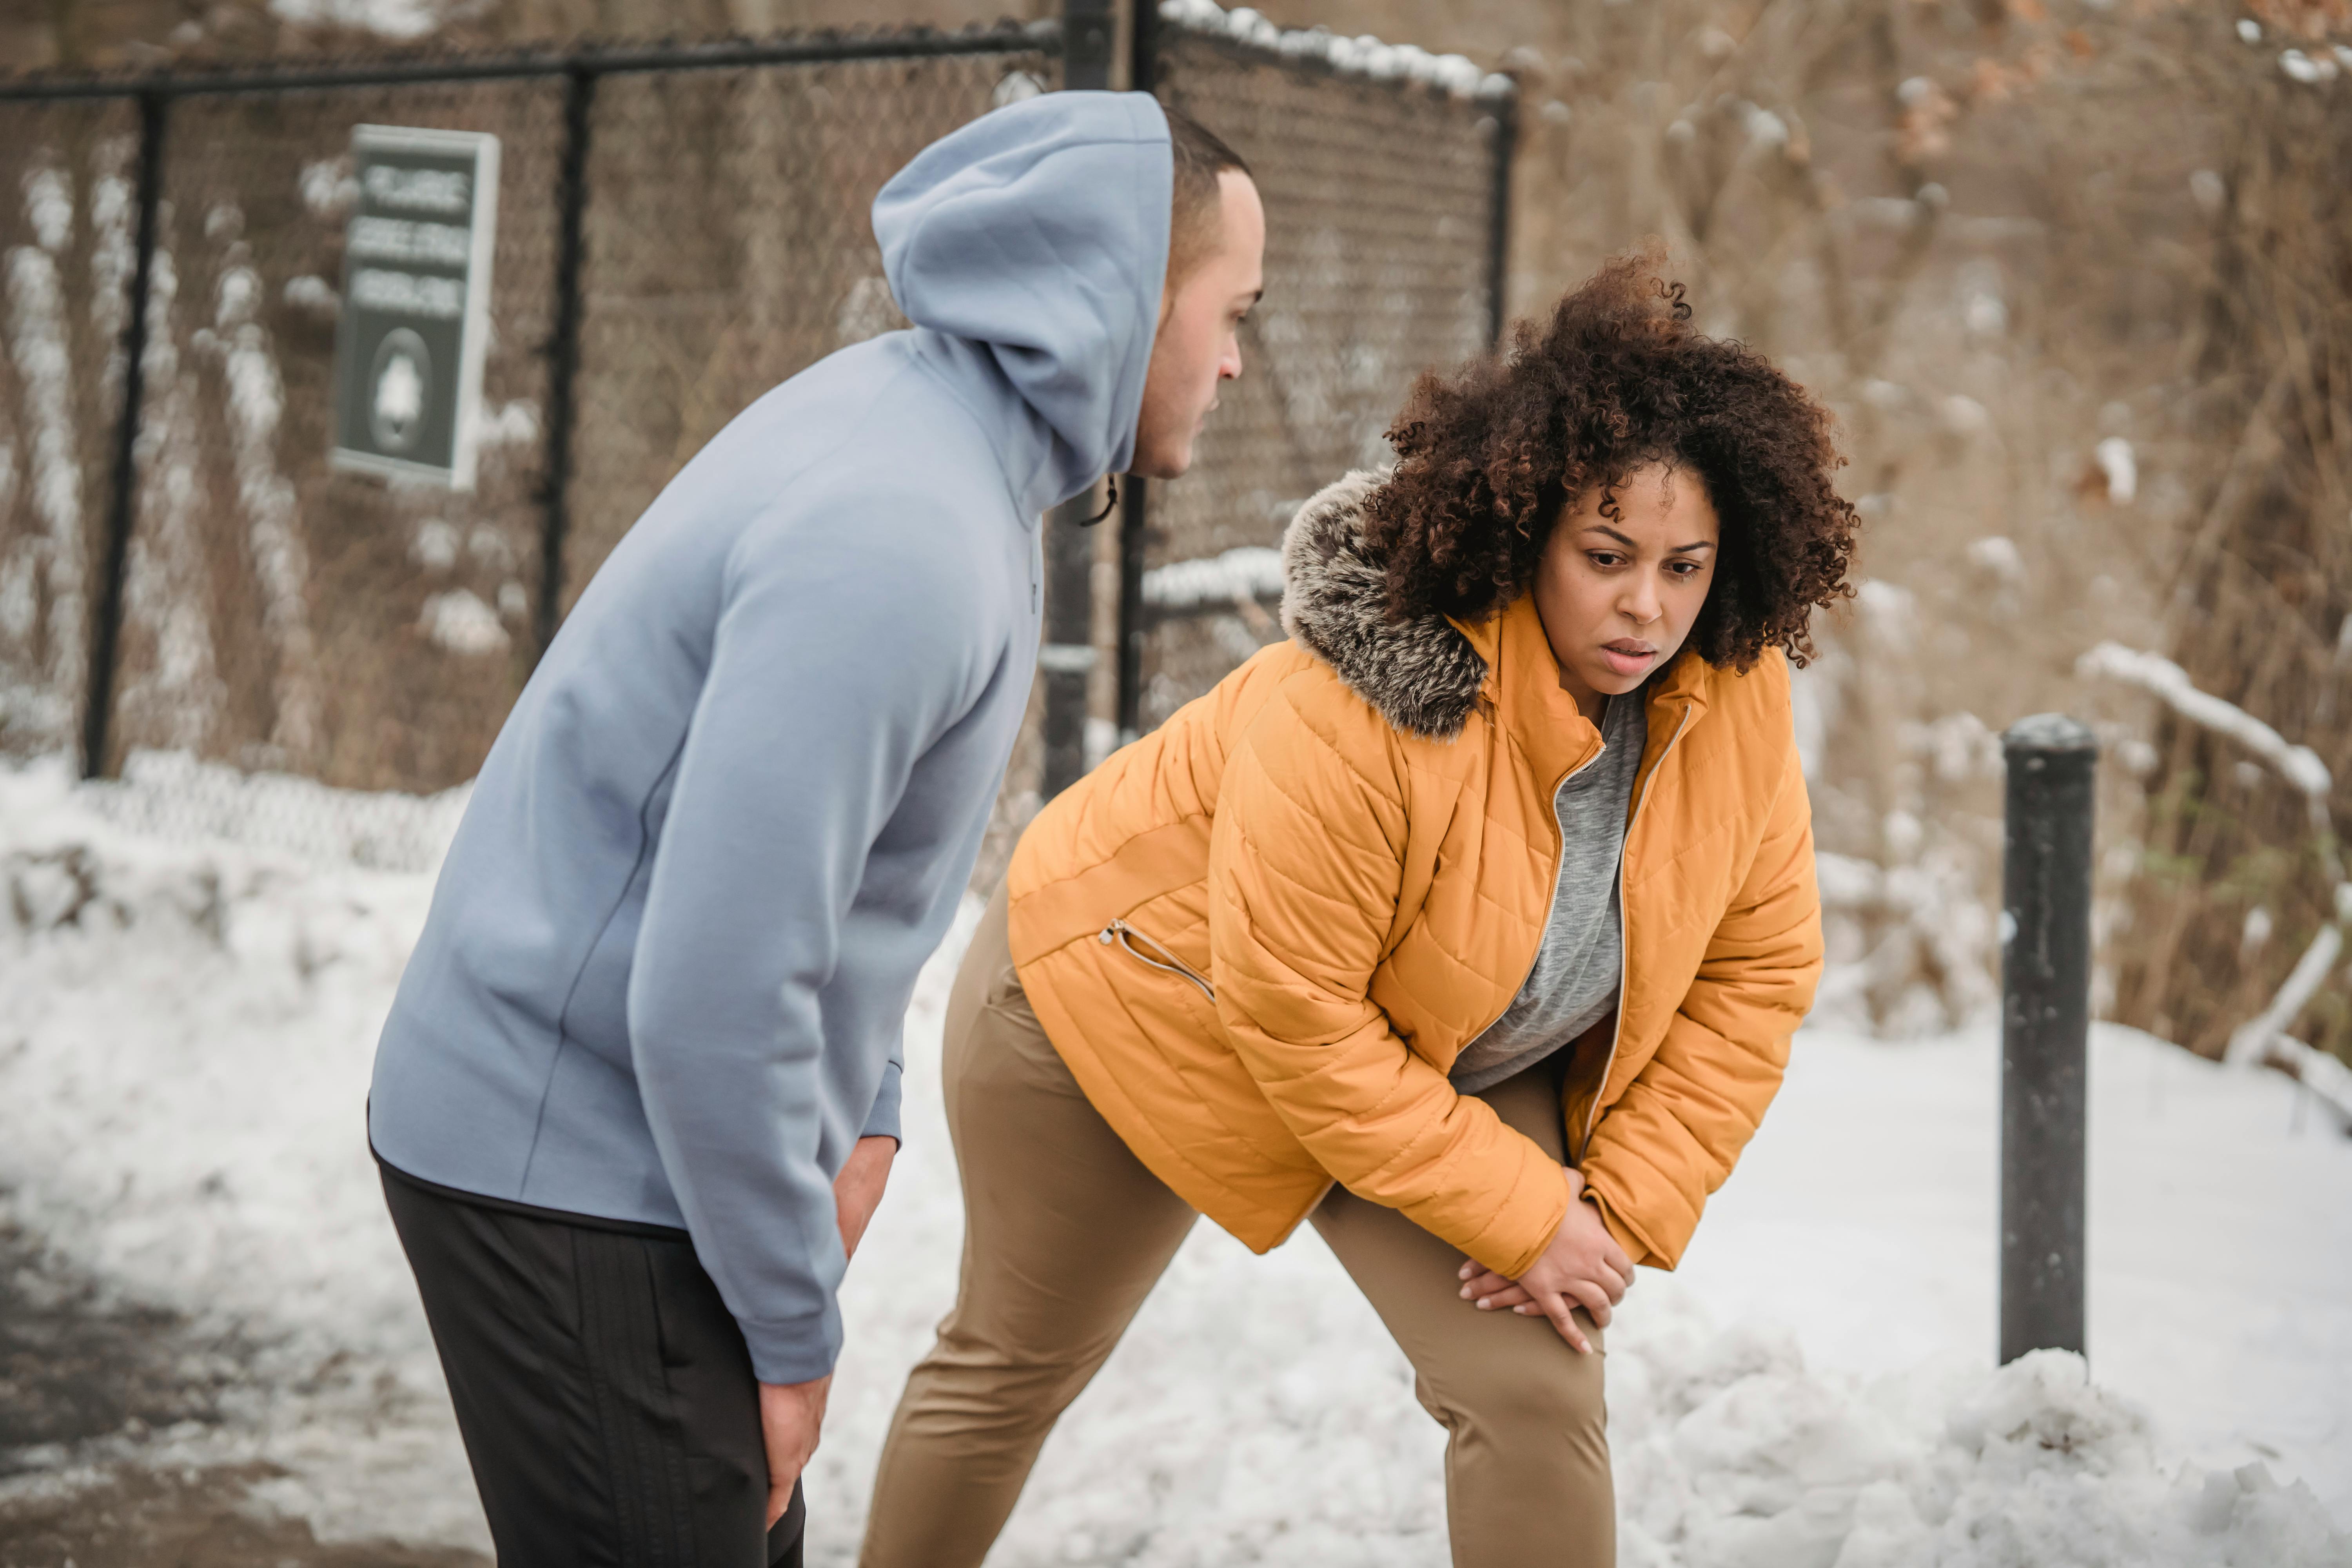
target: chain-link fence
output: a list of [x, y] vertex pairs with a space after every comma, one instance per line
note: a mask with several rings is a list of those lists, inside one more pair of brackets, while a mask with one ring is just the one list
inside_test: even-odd
[[[1063, 83], [1062, 22], [978, 30], [122, 78], [0, 82], [0, 752], [79, 751], [90, 772], [116, 772], [133, 752], [172, 752], [361, 789], [435, 792], [471, 776], [563, 609], [657, 491], [720, 426], [768, 387], [838, 347], [899, 325], [866, 216], [877, 187], [924, 144], [997, 104]], [[1199, 472], [1129, 502], [1124, 554], [1120, 721], [1150, 725], [1274, 634], [1267, 553], [1292, 503], [1349, 466], [1378, 458], [1384, 425], [1417, 372], [1477, 348], [1493, 331], [1508, 84], [1407, 49], [1381, 57], [1187, 0], [1139, 18], [1131, 72], [1226, 136], [1252, 162], [1269, 207], [1268, 296], [1245, 346], [1251, 364], [1204, 436]], [[474, 488], [458, 490], [333, 467], [336, 341], [356, 184], [352, 136], [361, 124], [492, 132], [501, 155]]]
[[1498, 335], [1511, 129], [1511, 83], [1468, 70], [1468, 62], [1313, 32], [1276, 34], [1246, 14], [1171, 4], [1139, 51], [1138, 76], [1226, 140], [1251, 165], [1267, 209], [1266, 296], [1244, 330], [1244, 376], [1228, 387], [1202, 437], [1194, 473], [1140, 491], [1124, 543], [1120, 726], [1130, 732], [1152, 728], [1265, 643], [1278, 639], [1279, 534], [1300, 501], [1349, 469], [1385, 460], [1387, 427], [1418, 374], [1455, 363]]

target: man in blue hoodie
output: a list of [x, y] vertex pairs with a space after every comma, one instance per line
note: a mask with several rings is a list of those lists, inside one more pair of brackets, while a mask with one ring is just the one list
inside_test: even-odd
[[586, 588], [486, 759], [381, 1039], [371, 1095], [369, 1133], [436, 1339], [501, 1564], [746, 1564], [798, 1560], [799, 1489], [843, 1337], [835, 1290], [897, 1148], [901, 1021], [918, 970], [943, 935], [966, 881], [1027, 701], [1041, 624], [1041, 514], [1110, 473], [1181, 474], [1222, 381], [1240, 373], [1236, 330], [1259, 291], [1264, 216], [1241, 161], [1213, 136], [1139, 93], [1057, 92], [996, 110], [925, 150], [882, 190], [872, 213], [891, 289], [913, 327], [840, 352], [772, 390], [730, 424], [662, 492]]

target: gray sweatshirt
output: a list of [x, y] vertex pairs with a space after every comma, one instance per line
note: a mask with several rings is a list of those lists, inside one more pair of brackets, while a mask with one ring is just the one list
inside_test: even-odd
[[1620, 870], [1630, 802], [1646, 739], [1645, 697], [1640, 690], [1609, 700], [1602, 718], [1603, 752], [1560, 783], [1554, 802], [1563, 847], [1550, 914], [1532, 970], [1509, 1008], [1459, 1055], [1449, 1076], [1459, 1093], [1475, 1093], [1536, 1065], [1571, 1042], [1616, 1006], [1622, 961]]
[[901, 1020], [918, 970], [940, 939], [964, 887], [1029, 694], [1040, 627], [1039, 513], [1129, 463], [1167, 258], [1171, 166], [1165, 120], [1149, 95], [1061, 92], [1001, 109], [927, 149], [881, 191], [873, 217], [893, 296], [915, 327], [838, 353], [765, 394], [684, 468], [598, 571], [530, 681], [484, 764], [382, 1037], [371, 1094], [370, 1139], [387, 1165], [457, 1191], [588, 1216], [683, 1227], [743, 1331], [760, 1380], [800, 1383], [830, 1371], [843, 1339], [835, 1294], [845, 1263], [830, 1184], [860, 1133], [896, 1133]]

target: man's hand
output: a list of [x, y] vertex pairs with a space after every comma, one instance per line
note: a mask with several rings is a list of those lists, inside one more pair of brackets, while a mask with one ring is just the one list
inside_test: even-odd
[[[830, 1374], [805, 1384], [759, 1385], [761, 1416], [771, 1485], [765, 1523], [772, 1528], [789, 1506], [793, 1486], [817, 1447], [830, 1385]], [[837, 1217], [845, 1256], [854, 1252], [884, 1193], [898, 1141], [887, 1135], [860, 1138], [835, 1180]]]
[[1465, 1282], [1460, 1294], [1484, 1310], [1508, 1308], [1523, 1316], [1542, 1312], [1570, 1344], [1580, 1352], [1591, 1353], [1590, 1342], [1572, 1320], [1573, 1309], [1581, 1304], [1598, 1326], [1608, 1326], [1612, 1305], [1621, 1300], [1632, 1279], [1632, 1262], [1610, 1236], [1597, 1208], [1581, 1201], [1584, 1181], [1574, 1167], [1563, 1167], [1570, 1198], [1568, 1209], [1546, 1250], [1517, 1282], [1483, 1268], [1474, 1261], [1465, 1263], [1458, 1274]]
[[853, 1255], [882, 1197], [898, 1141], [885, 1134], [860, 1138], [835, 1180], [838, 1224], [845, 1257]]
[[794, 1485], [817, 1446], [830, 1384], [830, 1374], [814, 1381], [796, 1384], [759, 1384], [761, 1425], [771, 1485], [764, 1524], [772, 1528], [789, 1506]]

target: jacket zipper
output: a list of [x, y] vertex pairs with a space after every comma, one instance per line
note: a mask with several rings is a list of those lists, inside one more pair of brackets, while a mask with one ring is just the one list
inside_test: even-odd
[[[1620, 914], [1621, 975], [1619, 1013], [1611, 1045], [1581, 1136], [1578, 1140], [1579, 1162], [1596, 1125], [1601, 1098], [1622, 1039], [1622, 1025], [1630, 978], [1630, 906], [1626, 888], [1626, 849], [1621, 846], [1619, 879]], [[1677, 728], [1649, 777], [1643, 781], [1628, 823], [1625, 840], [1628, 846], [1648, 792], [1685, 731], [1694, 707], [1686, 701]]]
[[[1211, 982], [1185, 963], [1162, 944], [1119, 919], [1114, 919], [1098, 932], [1097, 940], [1104, 945], [1118, 945], [1131, 956], [1146, 965], [1179, 975], [1197, 987], [1211, 1003], [1214, 1004], [1215, 993]], [[1137, 949], [1136, 942], [1140, 942], [1160, 955], [1157, 959]]]
[[[1097, 933], [1097, 941], [1105, 945], [1118, 945], [1136, 960], [1150, 967], [1176, 974], [1197, 987], [1213, 1005], [1215, 994], [1213, 984], [1184, 963], [1162, 944], [1119, 919], [1114, 919]], [[1306, 1215], [1314, 1212], [1337, 1183], [1327, 1177], [1313, 1197], [1291, 1222], [1291, 1229]], [[1158, 960], [1137, 949], [1136, 942], [1141, 942], [1160, 955]]]

